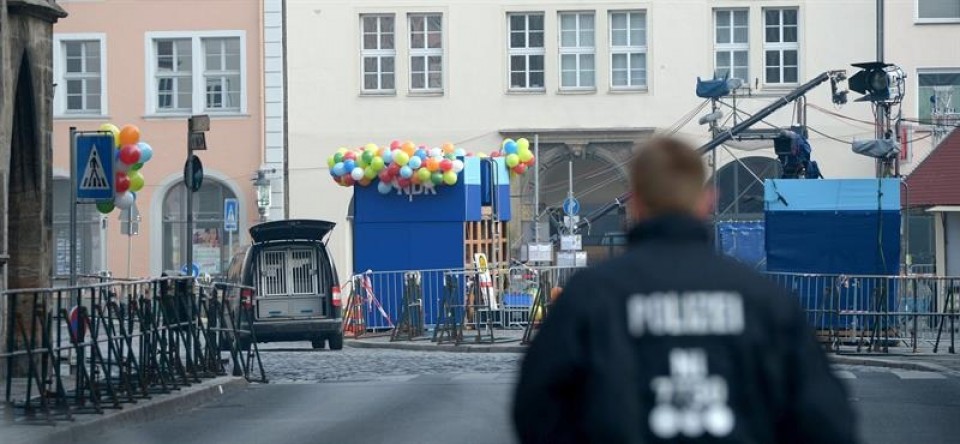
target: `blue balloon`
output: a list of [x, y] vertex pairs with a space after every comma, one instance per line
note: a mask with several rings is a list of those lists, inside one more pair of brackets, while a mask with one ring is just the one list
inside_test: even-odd
[[415, 170], [421, 167], [423, 161], [422, 161], [420, 157], [418, 157], [414, 156], [409, 159], [408, 164], [411, 169]]
[[464, 157], [466, 156], [466, 152], [465, 150], [461, 148], [456, 148], [458, 149], [455, 149], [454, 153], [456, 157]]
[[356, 167], [356, 162], [353, 160], [347, 159], [349, 160], [347, 160], [343, 162], [344, 172], [347, 173], [352, 172]]
[[417, 149], [414, 154], [414, 156], [418, 157], [422, 160], [426, 159], [427, 155], [427, 154], [426, 150], [422, 149]]
[[400, 173], [401, 177], [406, 179], [409, 178], [413, 175], [413, 170], [410, 166], [406, 165], [400, 169]]
[[392, 186], [388, 183], [387, 183], [380, 181], [377, 186], [378, 192], [382, 194], [387, 194], [392, 190]]
[[518, 152], [518, 146], [516, 142], [512, 140], [509, 140], [504, 146], [504, 150], [508, 155], [511, 154], [517, 154]]
[[346, 171], [346, 166], [344, 162], [339, 162], [334, 165], [334, 166], [331, 171], [333, 175], [338, 176], [343, 176], [347, 170]]
[[146, 163], [152, 159], [153, 151], [152, 147], [148, 144], [144, 142], [138, 143], [138, 147], [141, 153], [139, 163]]
[[385, 165], [388, 165], [392, 163], [393, 158], [393, 154], [391, 150], [384, 150], [383, 154], [381, 156], [383, 160]]

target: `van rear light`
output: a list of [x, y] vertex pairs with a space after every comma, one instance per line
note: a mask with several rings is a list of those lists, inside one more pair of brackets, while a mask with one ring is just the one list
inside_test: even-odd
[[240, 294], [241, 304], [243, 308], [251, 308], [253, 304], [253, 290], [245, 288], [240, 290]]
[[332, 298], [332, 302], [334, 307], [340, 307], [341, 305], [341, 294], [340, 287], [338, 286], [333, 286], [331, 289]]

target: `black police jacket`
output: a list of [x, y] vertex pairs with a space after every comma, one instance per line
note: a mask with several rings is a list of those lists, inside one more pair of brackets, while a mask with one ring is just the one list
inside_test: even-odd
[[761, 275], [713, 252], [706, 226], [689, 216], [661, 217], [638, 225], [630, 234], [631, 247], [624, 255], [577, 273], [567, 283], [525, 356], [512, 414], [521, 443], [596, 443], [600, 444], [679, 443], [757, 443], [850, 444], [858, 442], [854, 418], [844, 387], [832, 374], [828, 362], [796, 300]]

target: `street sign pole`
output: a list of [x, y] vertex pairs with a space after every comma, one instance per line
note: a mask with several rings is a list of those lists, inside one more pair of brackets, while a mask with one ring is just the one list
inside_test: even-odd
[[76, 261], [77, 245], [77, 184], [78, 180], [76, 169], [76, 141], [77, 131], [76, 127], [70, 127], [70, 163], [71, 167], [70, 182], [70, 204], [69, 237], [70, 241], [69, 250], [69, 269], [70, 275], [69, 282], [70, 286], [77, 286], [77, 265]]
[[[184, 178], [183, 185], [187, 192], [187, 232], [185, 238], [187, 242], [186, 262], [188, 271], [193, 267], [193, 184], [188, 182], [192, 182], [192, 174]], [[190, 139], [193, 135], [193, 116], [187, 122], [187, 163], [193, 158], [193, 148], [190, 144]]]

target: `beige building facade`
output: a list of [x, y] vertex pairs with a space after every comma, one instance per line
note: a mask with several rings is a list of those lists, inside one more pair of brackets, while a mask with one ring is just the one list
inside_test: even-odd
[[[586, 212], [610, 201], [626, 188], [625, 163], [632, 143], [658, 133], [672, 132], [701, 143], [709, 139], [709, 129], [696, 121], [711, 110], [694, 94], [697, 77], [710, 78], [716, 71], [745, 80], [736, 103], [739, 120], [827, 70], [844, 69], [853, 75], [852, 63], [876, 60], [875, 2], [867, 0], [832, 1], [799, 0], [789, 1], [688, 0], [608, 1], [349, 1], [306, 0], [286, 3], [289, 194], [291, 217], [323, 218], [341, 224], [330, 243], [343, 270], [352, 263], [348, 215], [352, 192], [331, 182], [325, 159], [339, 147], [407, 140], [436, 146], [449, 141], [470, 151], [492, 151], [504, 137], [539, 137], [542, 211], [557, 207], [567, 193], [568, 162], [573, 161], [574, 191]], [[907, 75], [903, 116], [916, 120], [930, 119], [929, 92], [958, 89], [960, 14], [947, 2], [904, 0], [886, 2], [886, 60], [900, 65]], [[852, 153], [848, 141], [873, 136], [870, 104], [853, 102], [859, 95], [851, 92], [851, 102], [839, 108], [832, 104], [829, 83], [807, 93], [806, 107], [785, 106], [756, 128], [783, 127], [806, 120], [814, 157], [826, 177], [870, 177], [876, 172], [873, 160]], [[736, 143], [718, 149], [716, 163], [726, 217], [760, 217], [762, 186], [751, 176], [776, 174], [772, 144]], [[511, 228], [511, 241], [516, 247], [529, 239], [533, 214], [531, 173], [514, 183], [514, 214], [519, 216]], [[920, 122], [909, 122], [912, 151], [900, 165], [905, 173], [929, 148], [932, 138]], [[602, 244], [604, 234], [624, 229], [619, 216], [596, 220], [584, 242], [589, 249]], [[725, 108], [724, 127], [734, 124], [733, 111]]]

